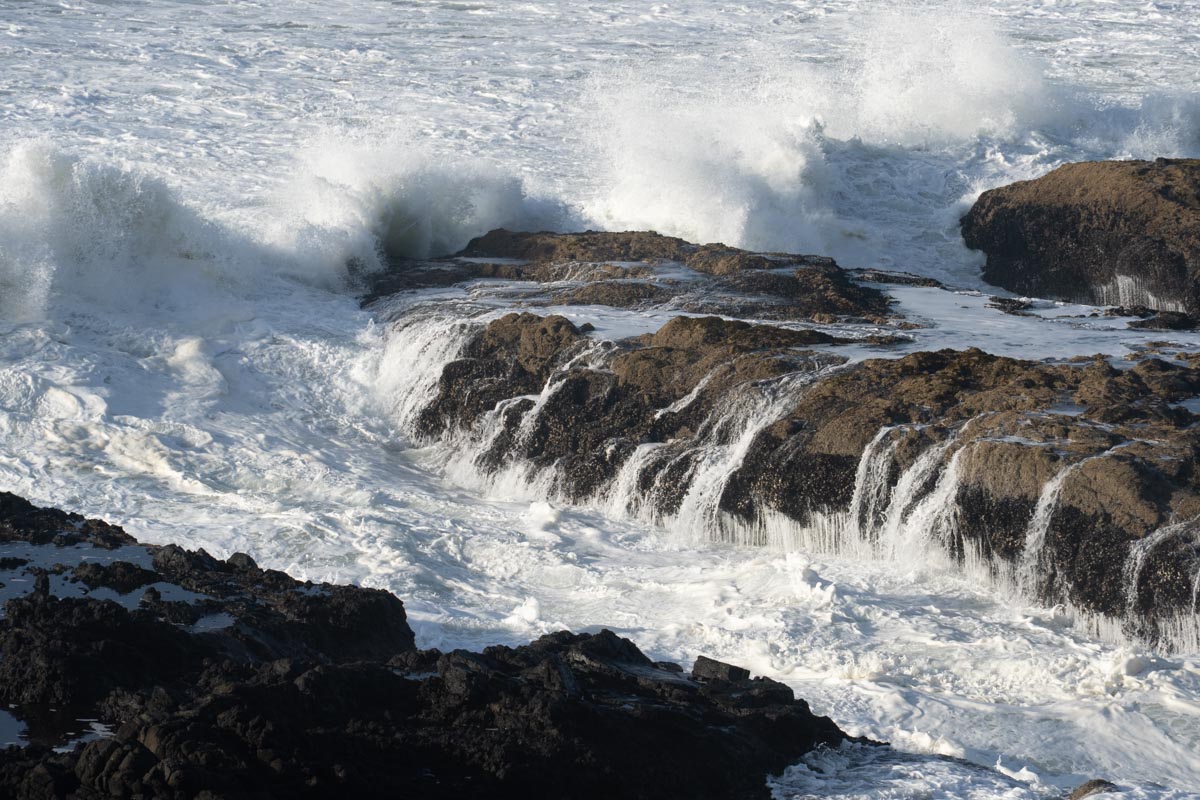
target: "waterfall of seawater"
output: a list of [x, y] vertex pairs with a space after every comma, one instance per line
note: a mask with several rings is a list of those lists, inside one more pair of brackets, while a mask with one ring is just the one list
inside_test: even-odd
[[[1064, 485], [1086, 462], [1107, 456], [1124, 445], [1062, 467], [1042, 488], [1027, 527], [1021, 555], [1012, 563], [997, 561], [960, 534], [958, 498], [962, 464], [973, 444], [964, 434], [978, 417], [949, 430], [944, 438], [929, 445], [905, 468], [897, 471], [897, 448], [903, 436], [917, 426], [882, 428], [863, 449], [855, 474], [852, 498], [846, 510], [814, 510], [802, 522], [770, 509], [759, 509], [757, 518], [749, 522], [722, 511], [720, 502], [731, 478], [742, 465], [757, 435], [785, 415], [809, 385], [835, 368], [815, 360], [810, 368], [765, 381], [742, 384], [718, 401], [690, 440], [639, 443], [613, 476], [586, 504], [612, 517], [639, 519], [668, 529], [690, 542], [719, 541], [890, 562], [911, 570], [952, 569], [990, 583], [1024, 601], [1045, 602], [1045, 546]], [[604, 370], [614, 350], [610, 342], [599, 342], [574, 354], [554, 372], [539, 393], [505, 399], [466, 430], [450, 431], [438, 445], [438, 467], [454, 482], [510, 499], [569, 501], [559, 490], [555, 465], [537, 467], [520, 456], [544, 409], [573, 368]], [[434, 396], [442, 367], [458, 355], [479, 324], [430, 316], [401, 324], [386, 343], [387, 371], [381, 370], [390, 408], [401, 429], [411, 434], [417, 414]], [[1125, 619], [1102, 618], [1074, 608], [1056, 597], [1064, 611], [1092, 633], [1120, 641], [1139, 628], [1135, 607], [1138, 582], [1148, 555], [1188, 526], [1170, 526], [1132, 545], [1124, 567], [1129, 603]], [[1200, 646], [1200, 568], [1194, 580], [1192, 610], [1159, 621], [1155, 638], [1158, 646], [1171, 650]], [[711, 374], [686, 396], [658, 414], [680, 411], [696, 402], [711, 380]], [[510, 452], [497, 459], [492, 451], [505, 433], [511, 434]], [[677, 497], [675, 504], [662, 502], [664, 497]]]
[[695, 466], [689, 487], [676, 514], [668, 522], [668, 526], [693, 540], [702, 540], [716, 536], [722, 540], [743, 544], [764, 544], [757, 536], [746, 536], [745, 527], [730, 523], [720, 508], [720, 501], [730, 478], [742, 464], [756, 436], [767, 426], [781, 418], [803, 389], [829, 370], [814, 363], [812, 370], [794, 373], [735, 392], [722, 402], [702, 428], [697, 438], [700, 442], [695, 452]]

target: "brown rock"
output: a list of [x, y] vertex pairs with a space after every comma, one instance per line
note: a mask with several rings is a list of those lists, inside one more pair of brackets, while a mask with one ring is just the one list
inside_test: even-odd
[[601, 262], [605, 261], [640, 262], [659, 260], [683, 261], [687, 254], [698, 247], [675, 237], [668, 237], [652, 232], [622, 232], [616, 233], [591, 231], [573, 234], [537, 233], [523, 233], [498, 229], [472, 240], [458, 255], [464, 257], [496, 257], [520, 259], [535, 262], [563, 262], [568, 261]]
[[665, 287], [642, 281], [597, 281], [557, 294], [553, 297], [554, 302], [572, 305], [601, 305], [619, 308], [628, 308], [665, 302], [669, 300], [675, 293]]
[[1119, 791], [1118, 787], [1107, 780], [1099, 779], [1092, 779], [1081, 785], [1072, 791], [1068, 797], [1068, 800], [1082, 800], [1085, 798], [1100, 794]]
[[1036, 180], [1017, 183], [985, 192], [962, 220], [962, 233], [968, 246], [987, 253], [984, 279], [1014, 292], [1103, 304], [1143, 305], [1158, 310], [1200, 313], [1200, 160], [1159, 160], [1090, 162], [1065, 165]]

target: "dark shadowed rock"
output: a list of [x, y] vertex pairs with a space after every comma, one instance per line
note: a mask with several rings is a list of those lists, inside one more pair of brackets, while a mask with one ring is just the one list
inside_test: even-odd
[[736, 683], [749, 680], [750, 674], [748, 670], [699, 655], [695, 663], [691, 674], [693, 679], [702, 682], [715, 682]]
[[26, 542], [39, 545], [50, 544], [61, 546], [87, 544], [111, 550], [137, 541], [117, 527], [98, 520], [92, 520], [56, 509], [38, 508], [22, 498], [7, 492], [0, 492], [0, 542]]
[[899, 272], [876, 269], [860, 269], [852, 272], [858, 280], [873, 283], [891, 284], [909, 286], [915, 286], [929, 288], [944, 288], [943, 284], [936, 279], [905, 272]]
[[[195, 593], [195, 600], [166, 602], [154, 588], [132, 609], [107, 600], [54, 597], [47, 580], [30, 595], [9, 600], [0, 619], [0, 699], [26, 720], [41, 710], [61, 710], [106, 721], [114, 734], [57, 751], [35, 744], [0, 751], [0, 796], [10, 798], [152, 797], [157, 798], [360, 797], [767, 798], [766, 774], [779, 772], [815, 746], [834, 746], [847, 738], [829, 719], [815, 716], [785, 685], [701, 657], [692, 681], [674, 664], [654, 664], [631, 642], [606, 630], [593, 634], [555, 633], [522, 647], [490, 647], [481, 653], [418, 651], [399, 599], [377, 590], [299, 582], [280, 572], [260, 569], [243, 553], [226, 560], [172, 546], [151, 549], [153, 570], [120, 561], [75, 570], [78, 578], [111, 588], [131, 588], [151, 579]], [[5, 498], [0, 523], [11, 541], [71, 542], [78, 518]], [[103, 527], [109, 538], [141, 551], [119, 528]], [[217, 626], [194, 625], [196, 617], [223, 619]]]
[[1159, 310], [1200, 313], [1200, 160], [1159, 160], [1153, 161], [1090, 162], [1065, 165], [1036, 180], [1021, 182], [985, 192], [962, 220], [962, 233], [968, 246], [986, 252], [985, 280], [1015, 292], [1105, 304], [1142, 305]]
[[1200, 326], [1200, 319], [1196, 315], [1178, 312], [1163, 311], [1148, 317], [1130, 322], [1128, 327], [1138, 329], [1179, 330], [1194, 330]]
[[92, 588], [109, 588], [121, 594], [126, 594], [154, 582], [158, 579], [157, 573], [128, 562], [117, 562], [110, 565], [92, 561], [81, 564], [74, 569], [73, 578]]

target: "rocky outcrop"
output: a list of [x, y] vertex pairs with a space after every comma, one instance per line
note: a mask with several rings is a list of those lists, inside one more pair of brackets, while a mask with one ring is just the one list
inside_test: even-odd
[[811, 330], [793, 330], [710, 317], [677, 317], [655, 333], [630, 341], [626, 347], [597, 346], [563, 317], [510, 314], [485, 326], [465, 347], [460, 358], [444, 367], [435, 397], [418, 418], [419, 433], [433, 438], [450, 431], [470, 429], [486, 417], [495, 428], [483, 435], [489, 443], [478, 457], [479, 466], [492, 471], [512, 462], [525, 462], [537, 469], [553, 468], [560, 491], [577, 501], [593, 495], [613, 479], [623, 462], [640, 443], [678, 440], [681, 449], [691, 442], [718, 403], [725, 402], [743, 386], [801, 370], [813, 372], [844, 360], [838, 357], [801, 348], [836, 341], [830, 336]]
[[1159, 160], [1153, 161], [1090, 162], [1065, 165], [1040, 178], [984, 192], [961, 222], [965, 244], [988, 254], [983, 279], [1017, 293], [1112, 305], [1141, 305], [1164, 311], [1200, 313], [1200, 160]]
[[[699, 521], [716, 537], [752, 542], [771, 539], [769, 520], [782, 518], [795, 527], [834, 526], [884, 555], [896, 544], [885, 539], [913, 535], [953, 559], [982, 558], [1041, 600], [1126, 619], [1137, 633], [1153, 640], [1171, 615], [1192, 614], [1200, 537], [1200, 477], [1194, 466], [1200, 454], [1198, 419], [1179, 403], [1200, 395], [1200, 370], [1192, 364], [1145, 355], [1133, 368], [1117, 369], [1101, 358], [1051, 365], [994, 356], [978, 350], [927, 352], [850, 364], [829, 351], [811, 349], [829, 342], [822, 334], [713, 318], [676, 317], [657, 332], [618, 345], [594, 343], [561, 318], [522, 314], [491, 322], [443, 372], [435, 398], [420, 419], [425, 436], [455, 434], [483, 472], [517, 466], [545, 477], [565, 501], [619, 503], [667, 522], [679, 512], [701, 473], [711, 474], [715, 459], [728, 458], [708, 518]], [[912, 516], [915, 508], [936, 491], [943, 491], [943, 513], [935, 520]], [[864, 466], [877, 483], [863, 487]]]
[[[1032, 568], [1021, 587], [1046, 603], [1069, 602], [1085, 610], [1122, 618], [1151, 640], [1158, 634], [1155, 617], [1194, 612], [1194, 585], [1200, 566], [1194, 547], [1200, 540], [1200, 500], [1200, 477], [1194, 468], [1200, 449], [1195, 417], [1172, 403], [1200, 393], [1200, 371], [1151, 357], [1130, 370], [1116, 370], [1102, 360], [1072, 365], [1046, 365], [995, 357], [978, 351], [944, 352], [859, 364], [814, 383], [783, 418], [760, 433], [726, 487], [721, 507], [749, 521], [766, 509], [780, 511], [804, 525], [815, 514], [849, 510], [863, 457], [877, 458], [883, 502], [860, 504], [855, 513], [909, 513], [945, 479], [949, 495], [942, 500], [947, 517], [919, 521], [945, 552], [960, 559], [974, 553], [1002, 568]], [[897, 496], [901, 475], [916, 468], [917, 458], [943, 445], [924, 480], [907, 499]], [[896, 535], [879, 518], [854, 521], [871, 536]], [[1034, 519], [1038, 504], [1054, 478], [1062, 478], [1043, 519]], [[874, 437], [885, 428], [888, 445], [864, 456]]]
[[6, 579], [37, 577], [28, 593], [8, 600], [0, 624], [0, 699], [24, 720], [53, 708], [107, 722], [112, 733], [53, 750], [54, 739], [0, 751], [0, 795], [15, 798], [372, 797], [767, 798], [766, 780], [818, 745], [835, 745], [847, 738], [829, 719], [816, 716], [783, 685], [701, 656], [689, 676], [675, 664], [653, 663], [630, 642], [606, 630], [592, 634], [553, 633], [523, 647], [492, 647], [481, 652], [418, 650], [401, 601], [381, 590], [299, 582], [239, 554], [225, 560], [175, 547], [142, 547], [116, 527], [28, 504], [0, 492], [0, 547], [21, 543], [23, 555], [0, 565]]
[[[432, 397], [415, 419], [418, 437], [452, 440], [455, 462], [510, 481], [532, 480], [562, 501], [600, 505], [717, 539], [742, 543], [790, 542], [887, 558], [978, 563], [1036, 600], [1124, 620], [1127, 631], [1151, 640], [1168, 638], [1180, 619], [1200, 637], [1195, 605], [1200, 583], [1200, 481], [1194, 472], [1199, 436], [1194, 401], [1200, 394], [1196, 358], [1175, 348], [1169, 353], [1133, 352], [1122, 369], [1101, 358], [1051, 364], [997, 357], [978, 350], [927, 352], [851, 363], [863, 350], [836, 345], [896, 343], [911, 324], [890, 315], [888, 297], [865, 283], [910, 285], [939, 292], [937, 283], [901, 273], [842, 269], [829, 259], [698, 245], [652, 233], [515, 233], [499, 229], [475, 240], [450, 264], [481, 277], [504, 279], [468, 288], [470, 313], [495, 300], [525, 309], [554, 305], [605, 305], [669, 318], [656, 332], [610, 343], [553, 314], [513, 313], [482, 326], [441, 373]], [[962, 223], [969, 242], [988, 247], [989, 268], [1069, 287], [1131, 286], [1130, 277], [1094, 255], [1117, 247], [1116, 263], [1150, 265], [1155, 281], [1179, 265], [1190, 241], [1192, 162], [1073, 165], [1037, 181], [986, 193]], [[1177, 330], [1194, 324], [1192, 314], [1151, 308], [1144, 290], [1110, 312], [1137, 317], [1132, 327]], [[1037, 302], [991, 297], [988, 313], [1036, 316]]]
[[443, 286], [484, 278], [552, 284], [550, 292], [528, 297], [529, 304], [602, 305], [621, 308], [664, 306], [695, 313], [756, 317], [760, 319], [834, 321], [842, 318], [863, 319], [878, 323], [888, 320], [890, 300], [879, 290], [860, 284], [853, 275], [826, 257], [775, 253], [755, 253], [719, 244], [697, 245], [651, 232], [520, 233], [499, 229], [472, 240], [460, 254], [438, 261], [396, 261], [389, 270], [369, 277], [370, 288], [363, 301], [369, 303], [402, 290]]

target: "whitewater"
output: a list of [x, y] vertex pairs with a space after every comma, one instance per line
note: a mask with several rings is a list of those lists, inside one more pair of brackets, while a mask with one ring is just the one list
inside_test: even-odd
[[[1052, 798], [1094, 776], [1111, 779], [1137, 798], [1200, 797], [1200, 649], [1155, 652], [932, 560], [827, 552], [803, 542], [755, 548], [713, 543], [701, 515], [664, 527], [612, 503], [568, 508], [530, 482], [484, 480], [446, 444], [414, 441], [410, 421], [471, 329], [468, 314], [501, 314], [505, 303], [455, 288], [407, 297], [415, 316], [398, 326], [359, 306], [360, 277], [397, 256], [447, 255], [489, 229], [651, 229], [696, 241], [834, 256], [845, 267], [880, 266], [939, 278], [962, 294], [896, 290], [902, 312], [930, 321], [904, 350], [971, 346], [1032, 359], [1124, 353], [1164, 334], [1124, 330], [1119, 320], [1066, 321], [1081, 309], [1042, 301], [1031, 318], [986, 311], [980, 256], [962, 246], [956, 221], [981, 191], [1082, 159], [1200, 156], [1200, 5], [1190, 1], [1023, 0], [888, 3], [854, 0], [735, 3], [529, 2], [74, 2], [0, 5], [0, 433], [0, 490], [121, 524], [141, 541], [203, 547], [222, 558], [238, 551], [299, 577], [387, 588], [404, 600], [422, 648], [521, 643], [548, 631], [614, 629], [655, 658], [689, 663], [701, 652], [783, 681], [850, 733], [892, 742], [895, 753], [853, 747], [811, 755], [774, 783], [777, 796]], [[609, 339], [655, 329], [660, 317], [576, 306], [568, 313]], [[1178, 347], [1200, 348], [1200, 335], [1171, 334]]]

